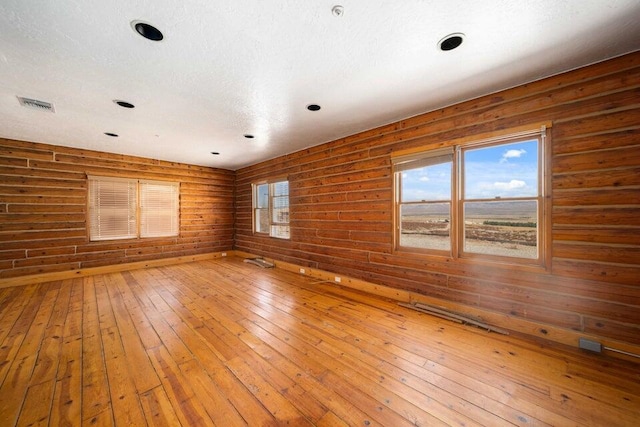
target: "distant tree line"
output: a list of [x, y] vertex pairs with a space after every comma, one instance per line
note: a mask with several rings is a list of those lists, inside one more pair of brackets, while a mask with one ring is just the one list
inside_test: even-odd
[[498, 221], [494, 221], [486, 220], [488, 221], [483, 221], [483, 225], [503, 226], [512, 227], [527, 227], [536, 228], [538, 223], [534, 222], [518, 222]]

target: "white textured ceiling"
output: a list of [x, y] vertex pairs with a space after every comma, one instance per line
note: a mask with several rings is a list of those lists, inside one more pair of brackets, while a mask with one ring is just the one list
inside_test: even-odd
[[[332, 0], [67, 0], [0, 0], [0, 137], [119, 153], [208, 166], [235, 169], [448, 105], [640, 49], [640, 0]], [[137, 19], [154, 25], [164, 33], [163, 41], [153, 42], [141, 37], [130, 26]], [[441, 52], [436, 43], [450, 33], [465, 33], [464, 44], [454, 51]], [[54, 103], [54, 114], [21, 107], [17, 95]], [[137, 107], [129, 110], [115, 105], [114, 98], [131, 102]], [[344, 7], [343, 16], [333, 16], [332, 7], [338, 3]], [[321, 104], [322, 110], [312, 113], [305, 108], [309, 103]], [[119, 138], [105, 137], [104, 132], [119, 133]], [[256, 135], [254, 139], [245, 139], [244, 134]]]

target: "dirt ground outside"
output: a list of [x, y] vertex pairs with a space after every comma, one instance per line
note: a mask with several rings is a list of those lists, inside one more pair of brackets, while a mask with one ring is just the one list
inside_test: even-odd
[[[533, 227], [490, 225], [483, 224], [483, 219], [466, 221], [464, 229], [465, 237], [465, 252], [527, 258], [533, 259], [537, 257], [537, 229]], [[400, 237], [400, 246], [447, 250], [451, 249], [449, 235], [450, 223], [443, 221], [436, 221], [417, 217], [410, 218], [404, 217], [402, 223], [402, 233]]]

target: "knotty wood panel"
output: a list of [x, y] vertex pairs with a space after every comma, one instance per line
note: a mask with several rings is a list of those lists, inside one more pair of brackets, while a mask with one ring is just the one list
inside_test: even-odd
[[[536, 320], [544, 331], [545, 324], [594, 334], [640, 345], [640, 294], [628, 290], [640, 288], [640, 98], [640, 52], [595, 65], [417, 116], [238, 170], [236, 181], [236, 248], [241, 251], [432, 296], [512, 316]], [[424, 255], [395, 254], [392, 250], [392, 173], [389, 155], [397, 151], [416, 148], [435, 149], [450, 145], [452, 140], [547, 121], [551, 121], [551, 157], [551, 263], [545, 271], [518, 271], [503, 265], [483, 264]], [[290, 181], [291, 240], [271, 239], [251, 234], [251, 182], [285, 174]]]
[[395, 302], [279, 269], [264, 269], [230, 258], [84, 277], [36, 285], [0, 289], [0, 418], [4, 425], [60, 425], [345, 426], [493, 426], [636, 425], [640, 414], [640, 365], [621, 360], [604, 359], [563, 346], [538, 343], [468, 327], [400, 307]]
[[[233, 212], [234, 172], [141, 158], [26, 142], [0, 139], [0, 178], [0, 278], [5, 278], [164, 258], [178, 257], [231, 249], [233, 245]], [[180, 236], [173, 238], [134, 239], [105, 242], [90, 242], [86, 228], [87, 192], [86, 174], [130, 177], [142, 179], [154, 179], [180, 182]]]

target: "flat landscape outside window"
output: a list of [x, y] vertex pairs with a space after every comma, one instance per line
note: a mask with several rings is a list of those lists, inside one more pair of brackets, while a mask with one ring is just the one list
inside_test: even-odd
[[424, 249], [439, 250], [450, 252], [451, 248], [451, 211], [453, 156], [452, 149], [441, 152], [436, 151], [416, 158], [411, 158], [396, 165], [396, 172], [398, 176], [399, 189], [399, 246]]
[[397, 250], [447, 255], [456, 258], [481, 258], [528, 264], [543, 264], [544, 206], [544, 130], [486, 141], [397, 157], [393, 159], [396, 197], [395, 246]]
[[481, 254], [531, 259], [537, 259], [539, 255], [538, 237], [541, 197], [539, 181], [539, 139], [526, 140], [462, 150], [462, 164], [463, 188], [460, 204], [463, 242], [462, 249], [463, 253]]

